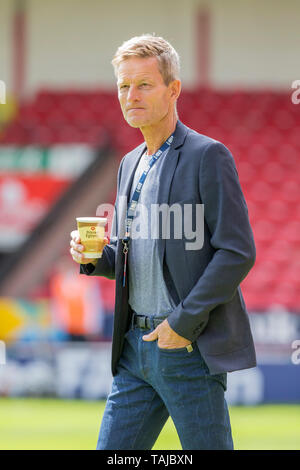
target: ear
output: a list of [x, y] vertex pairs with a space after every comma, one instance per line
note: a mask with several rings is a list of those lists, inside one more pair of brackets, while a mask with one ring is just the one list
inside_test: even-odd
[[181, 81], [179, 80], [174, 80], [169, 84], [170, 90], [170, 94], [171, 98], [175, 101], [177, 100], [180, 94], [181, 90]]

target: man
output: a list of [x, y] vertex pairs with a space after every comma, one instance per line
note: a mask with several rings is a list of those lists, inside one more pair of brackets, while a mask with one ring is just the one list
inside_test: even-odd
[[[246, 205], [240, 186], [233, 158], [224, 145], [187, 127], [178, 120], [176, 106], [181, 87], [178, 55], [172, 46], [162, 38], [144, 34], [125, 42], [117, 51], [113, 60], [118, 86], [118, 95], [123, 115], [128, 124], [141, 130], [146, 141], [123, 158], [118, 173], [118, 188], [111, 242], [105, 246], [102, 258], [91, 262], [83, 257], [78, 231], [72, 232], [71, 251], [74, 260], [81, 264], [80, 271], [88, 275], [104, 276], [116, 280], [116, 295], [112, 355], [113, 385], [105, 409], [97, 445], [97, 449], [151, 449], [170, 414], [174, 421], [183, 449], [233, 449], [229, 416], [224, 396], [227, 372], [256, 366], [255, 353], [247, 313], [239, 285], [255, 262], [255, 247]], [[140, 238], [131, 236], [136, 215], [137, 200], [139, 205], [150, 209], [152, 205], [174, 204], [183, 209], [189, 204], [195, 217], [197, 205], [204, 207], [203, 238], [201, 246], [187, 247], [186, 230], [181, 238], [174, 236], [177, 222], [171, 223], [170, 236]], [[120, 202], [125, 196], [128, 203], [128, 212], [120, 210]]]

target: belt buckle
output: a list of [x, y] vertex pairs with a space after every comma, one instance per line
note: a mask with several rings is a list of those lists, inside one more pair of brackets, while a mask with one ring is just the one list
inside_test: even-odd
[[144, 316], [140, 316], [139, 319], [139, 324], [140, 328], [145, 329], [146, 329], [146, 317]]

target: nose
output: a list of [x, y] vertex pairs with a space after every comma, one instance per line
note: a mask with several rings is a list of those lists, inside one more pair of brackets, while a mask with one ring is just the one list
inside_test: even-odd
[[140, 100], [140, 97], [138, 88], [133, 85], [131, 85], [128, 90], [127, 97], [127, 101], [131, 102], [135, 102]]

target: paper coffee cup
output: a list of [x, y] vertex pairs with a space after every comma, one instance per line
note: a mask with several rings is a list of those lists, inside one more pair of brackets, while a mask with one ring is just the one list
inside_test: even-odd
[[107, 218], [93, 217], [77, 217], [76, 219], [81, 243], [84, 247], [84, 251], [82, 252], [86, 258], [101, 258], [104, 245], [103, 240], [105, 236], [105, 226], [107, 223]]

